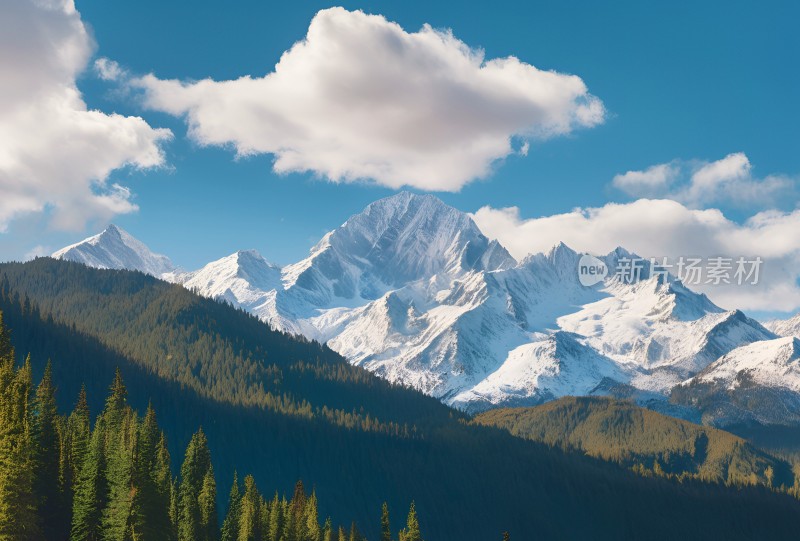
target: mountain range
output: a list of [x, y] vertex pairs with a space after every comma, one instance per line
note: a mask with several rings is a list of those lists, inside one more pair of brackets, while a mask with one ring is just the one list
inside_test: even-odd
[[[565, 395], [622, 395], [664, 413], [723, 426], [744, 422], [800, 424], [800, 383], [796, 338], [800, 325], [797, 319], [763, 325], [738, 310], [724, 310], [671, 275], [646, 265], [636, 280], [627, 280], [616, 270], [636, 256], [621, 247], [598, 258], [609, 270], [607, 277], [592, 287], [582, 286], [577, 270], [582, 255], [563, 244], [517, 262], [501, 244], [486, 237], [468, 214], [448, 206], [434, 196], [402, 193], [373, 203], [322, 238], [302, 261], [279, 268], [253, 250], [237, 252], [191, 272], [178, 269], [166, 256], [154, 254], [142, 243], [113, 224], [100, 234], [54, 253], [52, 257], [79, 262], [93, 267], [137, 270], [185, 286], [205, 296], [224, 300], [251, 313], [277, 329], [324, 343], [350, 361], [394, 382], [409, 385], [460, 409], [475, 412], [497, 407], [536, 405]], [[775, 399], [784, 406], [776, 411]]]

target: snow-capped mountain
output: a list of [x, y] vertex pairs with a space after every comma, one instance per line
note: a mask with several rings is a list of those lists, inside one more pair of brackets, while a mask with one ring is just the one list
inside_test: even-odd
[[800, 312], [794, 316], [788, 319], [782, 320], [775, 320], [765, 323], [765, 327], [766, 327], [779, 336], [788, 337], [792, 336], [800, 338]]
[[98, 268], [137, 270], [158, 277], [166, 273], [174, 272], [176, 269], [168, 257], [151, 252], [148, 247], [128, 233], [112, 224], [101, 233], [52, 253], [53, 258], [72, 261]]
[[224, 300], [234, 305], [256, 313], [274, 296], [275, 292], [281, 285], [281, 273], [280, 268], [268, 262], [256, 250], [238, 251], [238, 252], [208, 264], [199, 270], [187, 273], [175, 272], [163, 277], [169, 281], [179, 283], [205, 296]]
[[[739, 311], [726, 311], [682, 285], [676, 278], [645, 265], [637, 280], [624, 280], [615, 270], [633, 255], [620, 248], [600, 258], [610, 271], [605, 279], [592, 287], [581, 286], [577, 270], [581, 256], [562, 243], [546, 253], [530, 255], [518, 264], [500, 244], [485, 237], [469, 215], [448, 206], [436, 197], [401, 193], [374, 203], [323, 237], [304, 260], [279, 269], [254, 251], [238, 252], [190, 273], [147, 267], [151, 272], [208, 296], [222, 299], [248, 310], [277, 328], [324, 342], [351, 361], [395, 382], [408, 384], [459, 408], [474, 411], [496, 406], [534, 404], [568, 394], [610, 393], [620, 389], [642, 401], [667, 401], [673, 387], [697, 375], [721, 357], [744, 345], [777, 338], [774, 334]], [[103, 258], [84, 256], [81, 261], [92, 266], [143, 268], [139, 259], [129, 257], [128, 246], [138, 246], [137, 253], [150, 254], [143, 245], [114, 228], [125, 242], [87, 241], [57, 253], [69, 253], [78, 246], [104, 244]], [[95, 253], [85, 247], [79, 254]]]
[[735, 349], [719, 358], [694, 377], [676, 387], [673, 393], [675, 401], [700, 409], [706, 422], [722, 426], [756, 421], [762, 424], [800, 424], [800, 339], [793, 337], [784, 337], [748, 344]]

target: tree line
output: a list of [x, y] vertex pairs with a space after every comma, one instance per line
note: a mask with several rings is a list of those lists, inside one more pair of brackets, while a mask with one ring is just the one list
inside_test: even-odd
[[[127, 389], [118, 370], [102, 410], [92, 426], [86, 391], [82, 389], [70, 415], [60, 415], [56, 405], [56, 387], [49, 362], [40, 383], [34, 388], [30, 358], [21, 366], [16, 365], [14, 349], [0, 311], [0, 540], [27, 541], [292, 541], [366, 541], [355, 524], [335, 527], [329, 517], [320, 523], [316, 491], [307, 494], [302, 481], [298, 481], [291, 499], [276, 493], [269, 499], [260, 494], [252, 475], [246, 475], [241, 486], [235, 473], [222, 526], [217, 508], [217, 488], [208, 440], [201, 428], [193, 435], [186, 449], [178, 477], [173, 477], [166, 435], [158, 426], [155, 410], [150, 406], [142, 417], [127, 403]], [[394, 538], [390, 526], [387, 504], [383, 506], [381, 518], [381, 541], [422, 541], [415, 506], [412, 501], [405, 528]]]

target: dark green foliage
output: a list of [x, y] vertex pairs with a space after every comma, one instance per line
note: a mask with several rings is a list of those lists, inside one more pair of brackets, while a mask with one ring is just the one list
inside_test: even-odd
[[382, 506], [381, 523], [381, 534], [380, 541], [392, 541], [391, 536], [392, 536], [389, 515], [388, 505], [385, 501]]
[[662, 415], [637, 406], [630, 402], [598, 397], [567, 397], [532, 408], [495, 409], [476, 416], [474, 423], [502, 427], [517, 436], [541, 442], [564, 449], [574, 449], [605, 460], [613, 461], [641, 473], [671, 476], [681, 479], [693, 478], [705, 481], [735, 485], [761, 484], [775, 488], [782, 486], [786, 489], [794, 487], [796, 483], [790, 464], [755, 448], [744, 440], [727, 432]]
[[99, 418], [91, 435], [85, 458], [78, 475], [75, 490], [70, 541], [97, 541], [102, 540], [101, 519], [108, 500], [108, 485], [106, 477], [105, 432], [105, 423]]
[[[182, 467], [178, 503], [173, 505], [171, 477], [165, 439], [157, 424], [155, 410], [149, 406], [143, 420], [127, 405], [127, 391], [120, 374], [116, 373], [104, 410], [98, 418], [93, 432], [84, 432], [88, 421], [85, 391], [81, 393], [70, 420], [59, 429], [52, 375], [49, 365], [34, 396], [31, 391], [29, 362], [17, 370], [7, 361], [14, 356], [3, 340], [6, 331], [0, 318], [0, 347], [5, 347], [5, 363], [0, 363], [0, 378], [5, 376], [2, 399], [15, 398], [15, 408], [24, 413], [10, 417], [0, 417], [0, 456], [8, 462], [0, 463], [0, 540], [5, 541], [32, 541], [65, 539], [95, 541], [167, 541], [174, 538], [175, 527], [170, 518], [172, 506], [177, 505], [177, 535], [191, 541], [217, 541], [220, 537], [216, 507], [216, 481], [205, 434], [199, 430], [189, 442]], [[269, 503], [258, 492], [252, 475], [245, 478], [244, 494], [240, 494], [236, 477], [231, 492], [229, 509], [221, 530], [225, 541], [323, 541], [323, 531], [319, 524], [316, 493], [307, 498], [302, 482], [298, 480], [292, 501], [280, 500], [277, 494]], [[58, 479], [61, 456], [82, 457], [75, 484], [72, 510], [61, 510], [60, 483], [51, 486], [32, 473], [32, 464]], [[19, 430], [23, 445], [10, 454], [6, 449], [11, 429]], [[76, 431], [67, 438], [75, 445], [59, 445], [59, 431], [66, 432], [69, 425]], [[290, 516], [294, 529], [279, 531], [280, 518], [273, 517]], [[23, 427], [30, 405], [33, 431]], [[330, 534], [332, 527], [329, 519], [324, 530]], [[17, 468], [17, 475], [12, 477], [11, 464]]]
[[181, 480], [179, 488], [178, 507], [178, 541], [214, 541], [216, 537], [215, 532], [217, 525], [216, 498], [216, 490], [213, 478], [213, 467], [211, 463], [211, 456], [205, 434], [200, 430], [192, 437], [187, 448], [184, 461], [181, 467]]
[[[680, 483], [661, 478], [642, 478], [614, 465], [514, 437], [502, 430], [470, 425], [466, 417], [415, 391], [393, 386], [346, 362], [325, 347], [276, 333], [247, 314], [138, 273], [95, 270], [64, 262], [41, 259], [30, 263], [0, 265], [0, 309], [18, 332], [12, 335], [18, 350], [33, 353], [34, 371], [41, 378], [47, 357], [54, 359], [53, 376], [60, 390], [56, 397], [67, 408], [85, 380], [92, 411], [102, 411], [106, 385], [119, 365], [136, 410], [144, 412], [150, 399], [159, 414], [159, 423], [176, 449], [186, 449], [196, 427], [202, 425], [218, 476], [217, 497], [224, 508], [234, 469], [251, 472], [259, 484], [289, 490], [297, 478], [313, 479], [321, 516], [333, 516], [332, 524], [354, 517], [372, 540], [381, 537], [375, 509], [385, 498], [394, 510], [414, 499], [423, 513], [418, 520], [426, 539], [490, 540], [506, 528], [520, 538], [777, 538], [794, 531], [800, 507], [794, 499], [755, 487], [736, 490], [690, 480]], [[309, 529], [290, 501], [259, 498], [254, 529], [280, 536]], [[170, 482], [170, 521], [174, 528], [180, 525], [180, 480]], [[349, 540], [351, 528], [330, 527], [331, 538]], [[97, 461], [100, 487], [109, 479], [102, 461]], [[109, 487], [89, 492], [97, 499], [110, 498]], [[139, 456], [137, 430], [131, 446], [131, 457]], [[142, 482], [131, 474], [132, 487]], [[139, 514], [134, 498], [129, 509]]]
[[229, 496], [227, 509], [221, 533], [221, 541], [238, 541], [239, 537], [239, 525], [241, 520], [242, 508], [242, 496], [238, 482], [238, 475], [234, 471], [234, 479]]
[[56, 540], [65, 538], [64, 534], [68, 531], [69, 515], [67, 494], [72, 488], [65, 486], [65, 479], [61, 461], [62, 449], [62, 437], [65, 436], [57, 410], [51, 365], [48, 361], [41, 383], [37, 387], [33, 402], [32, 421], [33, 488], [37, 496], [37, 512], [41, 522], [42, 532], [46, 539]]
[[407, 519], [406, 528], [400, 532], [399, 539], [401, 541], [422, 541], [419, 523], [416, 511], [415, 502], [412, 501], [410, 507]]
[[37, 513], [38, 503], [34, 487], [34, 462], [32, 458], [34, 449], [32, 440], [30, 422], [31, 368], [29, 360], [19, 369], [15, 369], [14, 354], [8, 332], [3, 326], [2, 316], [0, 314], [0, 539], [18, 541], [40, 539], [40, 523]]

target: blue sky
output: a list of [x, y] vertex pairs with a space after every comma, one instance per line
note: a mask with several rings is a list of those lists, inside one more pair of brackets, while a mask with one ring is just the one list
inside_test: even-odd
[[[531, 140], [527, 156], [512, 154], [494, 165], [488, 177], [468, 183], [456, 193], [437, 193], [446, 202], [464, 211], [516, 207], [521, 220], [636, 199], [611, 185], [615, 175], [660, 164], [677, 163], [689, 172], [734, 153], [745, 153], [756, 181], [775, 174], [791, 183], [800, 172], [800, 106], [798, 102], [800, 35], [795, 29], [800, 10], [793, 2], [593, 2], [529, 2], [437, 3], [407, 1], [399, 2], [343, 2], [343, 8], [381, 15], [414, 33], [427, 23], [437, 29], [450, 29], [456, 38], [485, 52], [486, 59], [514, 56], [540, 69], [578, 75], [606, 109], [604, 122], [544, 140]], [[299, 260], [320, 236], [372, 201], [398, 191], [368, 183], [333, 183], [313, 173], [276, 174], [271, 153], [238, 158], [230, 145], [202, 146], [188, 136], [184, 119], [143, 106], [142, 97], [98, 77], [89, 63], [76, 82], [89, 109], [143, 118], [151, 127], [171, 129], [174, 138], [160, 143], [167, 166], [148, 170], [115, 169], [108, 178], [129, 188], [139, 211], [92, 219], [85, 226], [64, 231], [48, 220], [47, 211], [16, 215], [0, 238], [2, 259], [22, 258], [34, 248], [55, 249], [94, 233], [111, 220], [187, 269], [195, 268], [238, 249], [256, 248], [269, 260], [282, 264]], [[96, 45], [92, 58], [108, 57], [136, 77], [150, 73], [161, 79], [225, 81], [247, 75], [259, 78], [271, 72], [283, 53], [304, 37], [314, 14], [332, 4], [313, 2], [92, 2], [76, 0], [76, 6]], [[768, 202], [751, 205], [721, 200], [695, 203], [693, 209], [718, 209], [737, 224], [761, 211], [793, 212], [798, 203], [793, 189]], [[673, 193], [658, 195], [690, 205]]]

